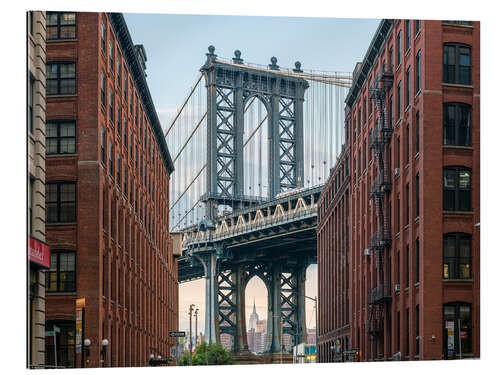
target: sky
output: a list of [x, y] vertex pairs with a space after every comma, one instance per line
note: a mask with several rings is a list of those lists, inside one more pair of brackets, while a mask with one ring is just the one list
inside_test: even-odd
[[[224, 58], [233, 58], [235, 49], [241, 50], [241, 57], [247, 62], [267, 65], [273, 55], [278, 58], [277, 64], [284, 68], [293, 68], [295, 61], [301, 61], [303, 70], [352, 72], [356, 63], [362, 60], [380, 21], [376, 19], [358, 19], [226, 16], [151, 14], [124, 14], [134, 44], [144, 44], [147, 56], [146, 68], [148, 85], [163, 128], [167, 128], [177, 109], [183, 102], [199, 75], [199, 68], [205, 63], [208, 45], [213, 45], [218, 56]], [[205, 297], [204, 279], [179, 284], [179, 329], [187, 331], [189, 326], [188, 308], [192, 302], [199, 309], [198, 330], [204, 331]], [[246, 288], [246, 314], [247, 322], [255, 300], [257, 312], [261, 320], [267, 318], [267, 293], [262, 282], [254, 277]], [[317, 295], [317, 265], [312, 265], [307, 269], [306, 295], [313, 297]], [[309, 329], [315, 326], [313, 301], [306, 300], [306, 323]]]

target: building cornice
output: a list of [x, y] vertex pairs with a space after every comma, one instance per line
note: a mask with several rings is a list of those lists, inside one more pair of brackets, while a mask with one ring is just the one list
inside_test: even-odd
[[107, 13], [109, 19], [117, 37], [125, 59], [128, 65], [136, 86], [141, 98], [156, 138], [163, 161], [168, 173], [171, 174], [174, 170], [174, 166], [171, 157], [155, 107], [148, 87], [144, 71], [141, 66], [139, 59], [126, 23], [122, 13]]
[[361, 64], [361, 66], [353, 77], [353, 83], [346, 98], [345, 102], [347, 106], [352, 107], [363, 87], [379, 54], [381, 49], [385, 42], [394, 24], [395, 20], [391, 19], [383, 19], [380, 23]]

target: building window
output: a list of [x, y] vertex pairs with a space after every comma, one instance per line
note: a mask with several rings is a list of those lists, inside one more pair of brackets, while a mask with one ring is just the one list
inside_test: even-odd
[[[76, 330], [75, 321], [70, 321], [54, 320], [45, 322], [45, 332], [53, 332], [56, 326], [58, 328], [54, 334], [54, 336], [45, 337], [45, 365], [53, 365], [62, 366], [66, 368], [75, 368], [75, 344]], [[57, 364], [56, 361], [56, 356], [57, 358]]]
[[415, 283], [419, 283], [420, 279], [419, 275], [420, 273], [420, 247], [419, 238], [417, 238], [415, 242]]
[[410, 164], [409, 163], [410, 149], [410, 126], [411, 125], [407, 124], [406, 129], [406, 165]]
[[443, 209], [446, 211], [472, 211], [471, 202], [471, 170], [464, 167], [444, 167], [443, 182]]
[[391, 95], [389, 99], [389, 115], [390, 127], [392, 128], [394, 123], [393, 118], [393, 96]]
[[400, 148], [401, 148], [400, 136], [398, 136], [397, 141], [397, 168], [400, 168], [400, 164], [401, 152]]
[[410, 353], [409, 354], [409, 350], [410, 328], [410, 315], [409, 308], [406, 308], [406, 331], [405, 350], [405, 356], [408, 357]]
[[105, 74], [102, 70], [101, 75], [100, 89], [101, 97], [101, 104], [105, 109], [106, 107], [106, 93], [105, 95], [106, 89], [106, 85]]
[[119, 57], [117, 57], [117, 62], [116, 60], [117, 68], [117, 87], [120, 88], [121, 86], [121, 65]]
[[419, 20], [415, 20], [415, 36], [416, 36], [420, 33], [421, 27], [421, 21]]
[[114, 95], [113, 90], [114, 89], [110, 88], [109, 93], [109, 118], [111, 122], [114, 122]]
[[[128, 142], [128, 138], [127, 133], [128, 135], [127, 122], [127, 116], [125, 115], [123, 122], [123, 137], [124, 147], [124, 151], [127, 152]], [[126, 106], [125, 108], [125, 113], [126, 111]]]
[[397, 111], [398, 119], [402, 118], [401, 117], [402, 107], [401, 87], [401, 81], [399, 81], [397, 87], [397, 96], [398, 104]]
[[472, 336], [471, 306], [469, 303], [461, 302], [454, 302], [443, 305], [443, 353], [445, 359], [454, 359], [460, 355], [472, 353]]
[[472, 26], [472, 21], [468, 21], [452, 20], [446, 20], [442, 22], [444, 23], [457, 25], [461, 25]]
[[416, 74], [415, 91], [417, 95], [420, 91], [421, 87], [420, 88], [421, 82], [421, 51], [418, 51], [417, 55], [416, 56]]
[[105, 130], [103, 125], [101, 128], [101, 162], [103, 165], [105, 169], [106, 167], [106, 155], [105, 151], [106, 143], [106, 135]]
[[112, 179], [113, 177], [114, 179], [113, 161], [113, 145], [111, 141], [110, 140], [108, 147], [108, 155], [109, 173]]
[[409, 245], [406, 245], [406, 257], [405, 282], [405, 287], [407, 288], [409, 287], [410, 273], [410, 252]]
[[398, 33], [397, 38], [397, 52], [396, 50], [397, 58], [397, 66], [399, 66], [401, 62], [401, 53], [402, 47], [401, 42], [402, 44], [401, 35], [401, 29]]
[[472, 146], [471, 137], [471, 106], [463, 103], [444, 103], [443, 113], [443, 142], [445, 145], [468, 146]]
[[127, 197], [127, 187], [128, 189], [127, 182], [128, 182], [127, 171], [126, 162], [124, 165], [124, 180], [123, 178], [124, 186], [124, 195], [126, 199]]
[[76, 151], [76, 125], [75, 121], [48, 121], [46, 125], [46, 151], [48, 155], [53, 154], [74, 154]]
[[458, 84], [471, 85], [471, 47], [463, 44], [445, 44], [443, 48], [443, 82], [446, 83]]
[[48, 63], [46, 67], [47, 78], [46, 79], [46, 95], [67, 95], [76, 93], [76, 72], [75, 63]]
[[104, 54], [106, 53], [106, 27], [104, 21], [104, 19], [101, 23], [101, 49]]
[[121, 188], [121, 167], [120, 156], [121, 155], [117, 154], [116, 166], [117, 174], [116, 176], [118, 188]]
[[415, 355], [418, 356], [420, 352], [420, 347], [419, 343], [420, 339], [420, 309], [419, 305], [416, 305], [415, 316], [415, 337], [416, 335], [415, 341], [416, 339], [415, 346]]
[[51, 254], [51, 265], [46, 279], [48, 284], [47, 289], [48, 292], [72, 292], [76, 291], [76, 270], [75, 261], [76, 253], [73, 251], [59, 251]]
[[[401, 231], [400, 230], [400, 198], [400, 193], [398, 193], [397, 198], [397, 216], [397, 232]], [[399, 280], [398, 281], [399, 283]]]
[[393, 58], [393, 47], [391, 46], [389, 50], [389, 67], [391, 70], [392, 72]]
[[419, 112], [416, 113], [415, 130], [416, 135], [415, 138], [416, 138], [415, 143], [415, 154], [417, 154], [419, 153], [420, 135], [420, 116]]
[[[128, 83], [127, 74], [125, 70], [124, 69], [123, 80], [123, 95], [125, 103], [128, 101], [127, 92], [128, 94]], [[126, 104], [125, 107], [125, 113], [127, 109], [127, 108]]]
[[31, 133], [33, 132], [33, 125], [34, 115], [33, 111], [34, 99], [34, 90], [35, 80], [31, 73], [29, 74], [28, 87], [28, 128]]
[[419, 194], [420, 196], [420, 190], [419, 173], [416, 174], [415, 183], [415, 217], [419, 217], [419, 211], [420, 199]]
[[406, 186], [406, 225], [409, 225], [410, 210], [410, 206], [409, 201], [410, 203], [410, 198], [409, 183], [407, 183]]
[[72, 12], [47, 12], [46, 25], [46, 34], [47, 40], [62, 39], [72, 39], [76, 38], [76, 13]]
[[117, 103], [117, 116], [116, 120], [117, 126], [117, 133], [118, 137], [121, 137], [121, 107], [119, 103]]
[[472, 241], [471, 235], [463, 233], [451, 233], [443, 235], [443, 279], [472, 279], [471, 271], [472, 251], [471, 247]]
[[76, 183], [72, 182], [58, 182], [54, 183], [46, 183], [46, 219], [47, 223], [68, 222], [76, 222]]
[[410, 104], [411, 94], [411, 67], [408, 67], [407, 71], [406, 72], [406, 106], [407, 108]]
[[114, 54], [113, 42], [111, 39], [109, 42], [109, 60], [110, 70], [113, 71], [114, 67], [114, 59], [113, 52]]
[[411, 41], [410, 34], [411, 36], [411, 28], [410, 26], [411, 24], [410, 20], [406, 20], [406, 24], [405, 28], [406, 34], [406, 46], [405, 50], [407, 51], [410, 49]]

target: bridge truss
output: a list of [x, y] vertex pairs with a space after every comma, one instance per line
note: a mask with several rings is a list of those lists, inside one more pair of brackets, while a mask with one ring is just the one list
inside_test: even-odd
[[205, 338], [209, 342], [220, 342], [221, 334], [230, 335], [235, 353], [248, 351], [245, 322], [245, 287], [253, 276], [261, 278], [268, 291], [267, 352], [280, 353], [282, 335], [290, 335], [294, 345], [306, 340], [305, 311], [305, 272], [308, 265], [316, 262], [316, 235], [317, 199], [341, 148], [344, 137], [343, 103], [351, 81], [350, 74], [304, 72], [299, 61], [292, 70], [279, 67], [274, 56], [268, 66], [245, 64], [238, 50], [230, 61], [216, 56], [214, 47], [210, 46], [201, 73], [186, 99], [175, 115], [165, 134], [176, 167], [171, 184], [170, 230], [183, 233], [183, 255], [178, 265], [180, 283], [204, 277], [206, 290]]

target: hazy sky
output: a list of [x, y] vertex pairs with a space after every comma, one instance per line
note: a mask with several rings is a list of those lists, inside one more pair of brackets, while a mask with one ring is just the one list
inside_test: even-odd
[[[124, 14], [133, 40], [135, 44], [144, 44], [147, 56], [147, 79], [150, 90], [164, 130], [193, 85], [206, 58], [205, 54], [209, 45], [214, 45], [218, 56], [228, 58], [233, 57], [236, 49], [240, 50], [245, 61], [264, 65], [268, 64], [271, 56], [276, 56], [278, 60], [277, 64], [286, 68], [294, 66], [295, 61], [299, 60], [304, 70], [312, 69], [329, 71], [352, 72], [356, 62], [362, 60], [380, 20], [362, 19], [306, 18], [182, 15], [137, 14]], [[188, 330], [189, 324], [188, 309], [192, 302], [199, 308], [198, 331], [204, 331], [204, 279], [179, 285], [179, 325], [181, 330]], [[261, 319], [267, 319], [267, 293], [263, 284], [259, 279], [255, 278], [250, 281], [246, 291], [246, 303], [247, 321], [252, 309], [254, 297], [258, 314]], [[317, 265], [311, 265], [307, 271], [306, 294], [312, 297], [317, 296]], [[313, 301], [306, 300], [306, 322], [309, 327], [315, 327]]]

